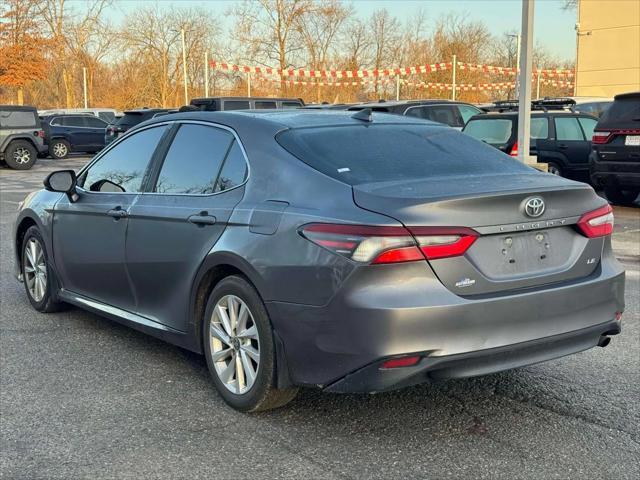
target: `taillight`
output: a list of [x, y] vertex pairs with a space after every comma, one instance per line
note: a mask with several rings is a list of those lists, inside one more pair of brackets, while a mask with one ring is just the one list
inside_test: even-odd
[[515, 142], [509, 154], [510, 156], [517, 157], [518, 155], [518, 144], [519, 143]]
[[39, 130], [34, 132], [34, 136], [41, 137], [39, 138], [44, 138], [45, 136], [45, 134], [44, 130]]
[[469, 228], [447, 227], [413, 227], [409, 229], [420, 245], [421, 250], [428, 260], [460, 256], [468, 250], [478, 237], [478, 233]]
[[309, 240], [335, 253], [346, 257], [356, 262], [377, 264], [382, 263], [395, 263], [419, 260], [425, 260], [411, 234], [404, 227], [385, 227], [332, 224], [309, 224], [302, 228], [302, 235]]
[[609, 142], [612, 137], [612, 132], [606, 131], [594, 131], [592, 137], [592, 143], [595, 144], [605, 144]]
[[385, 361], [381, 364], [380, 369], [386, 369], [407, 367], [416, 365], [420, 360], [421, 357], [418, 355], [414, 355], [410, 356], [407, 356], [395, 358]]
[[613, 210], [610, 205], [605, 205], [605, 206], [590, 212], [584, 214], [578, 221], [577, 225], [586, 237], [593, 238], [609, 235], [613, 232], [614, 220]]
[[412, 227], [408, 229], [401, 227], [384, 227], [330, 224], [310, 224], [302, 228], [301, 234], [309, 240], [335, 253], [361, 263], [377, 264], [398, 263], [451, 257], [463, 255], [478, 237], [478, 233], [468, 228], [444, 227]]

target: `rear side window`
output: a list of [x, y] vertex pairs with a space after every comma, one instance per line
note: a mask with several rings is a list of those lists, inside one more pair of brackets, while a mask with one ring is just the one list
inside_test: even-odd
[[287, 101], [283, 101], [282, 104], [282, 108], [285, 109], [291, 109], [298, 108], [302, 106], [302, 104], [298, 102]]
[[219, 192], [231, 189], [243, 183], [246, 177], [247, 171], [247, 167], [245, 159], [239, 144], [235, 140], [225, 160], [221, 171], [216, 183], [215, 192]]
[[345, 183], [353, 185], [365, 183], [412, 179], [487, 174], [500, 174], [512, 172], [530, 172], [529, 168], [497, 150], [453, 129], [426, 125], [368, 124], [366, 125], [294, 129], [282, 132], [276, 136], [277, 142], [295, 156], [318, 171]]
[[31, 127], [35, 128], [37, 125], [37, 118], [36, 113], [32, 111], [6, 110], [7, 111], [0, 111], [0, 127], [5, 128], [27, 128]]
[[116, 123], [116, 125], [129, 126], [134, 126], [142, 121], [143, 117], [141, 113], [125, 113], [125, 115], [119, 119]]
[[459, 111], [463, 121], [466, 124], [467, 121], [473, 116], [483, 112], [479, 109], [468, 105], [458, 105], [457, 107]]
[[71, 127], [87, 127], [84, 117], [61, 117], [61, 125]]
[[508, 142], [512, 135], [513, 122], [509, 119], [489, 118], [481, 119], [470, 120], [464, 128], [464, 133], [478, 140], [494, 145], [503, 145]]
[[572, 141], [575, 140], [584, 140], [584, 137], [582, 131], [579, 126], [577, 118], [573, 117], [563, 118], [557, 117], [555, 118], [556, 138], [558, 140]]
[[255, 101], [255, 109], [275, 109], [277, 106], [275, 101]]
[[141, 191], [145, 173], [155, 150], [167, 126], [159, 126], [140, 131], [121, 141], [95, 162], [80, 178], [78, 184], [86, 190], [104, 192], [124, 192], [133, 193]]
[[419, 107], [423, 109], [423, 118], [433, 121], [451, 126], [464, 126], [460, 123], [455, 107], [446, 105], [448, 106], [435, 106]]
[[223, 104], [223, 110], [233, 110], [250, 109], [250, 105], [249, 101], [226, 100], [225, 100]]
[[222, 129], [203, 125], [189, 124], [182, 124], [179, 129], [165, 157], [154, 191], [158, 193], [171, 194], [213, 194], [216, 190], [216, 179], [234, 138], [232, 134]]
[[597, 123], [595, 119], [584, 117], [579, 117], [578, 119], [581, 126], [584, 132], [586, 139], [589, 140], [592, 138], [595, 127]]

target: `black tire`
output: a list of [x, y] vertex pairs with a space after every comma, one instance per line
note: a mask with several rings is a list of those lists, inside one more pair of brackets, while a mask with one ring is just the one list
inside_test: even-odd
[[57, 159], [62, 159], [67, 158], [70, 152], [71, 148], [70, 143], [63, 139], [55, 139], [50, 142], [49, 148], [49, 154], [52, 158]]
[[563, 171], [560, 165], [554, 162], [549, 162], [547, 163], [548, 167], [548, 172], [555, 175], [564, 177]]
[[23, 140], [13, 140], [8, 146], [5, 151], [5, 162], [10, 168], [18, 170], [27, 170], [32, 168], [37, 159], [37, 150], [29, 141]]
[[633, 189], [623, 190], [619, 187], [605, 187], [605, 194], [608, 200], [612, 203], [618, 205], [632, 205], [637, 198], [640, 193], [640, 189], [637, 188]]
[[[229, 276], [218, 283], [210, 295], [206, 306], [202, 332], [204, 349], [207, 364], [217, 390], [227, 404], [237, 410], [244, 412], [254, 412], [274, 409], [282, 406], [294, 399], [297, 393], [298, 388], [282, 389], [276, 389], [276, 361], [272, 327], [265, 307], [257, 291], [247, 280], [240, 276]], [[209, 334], [213, 318], [214, 308], [221, 299], [230, 295], [239, 298], [248, 308], [259, 336], [259, 344], [260, 360], [253, 385], [245, 392], [240, 394], [234, 393], [227, 388], [217, 373], [212, 356], [212, 340]]]
[[[27, 296], [30, 302], [35, 309], [40, 312], [47, 313], [55, 312], [63, 309], [66, 305], [55, 300], [54, 285], [58, 283], [55, 280], [55, 275], [50, 263], [50, 258], [47, 251], [45, 243], [39, 230], [36, 226], [31, 226], [26, 232], [23, 238], [21, 249], [21, 271]], [[43, 297], [39, 299], [34, 298], [29, 288], [26, 269], [27, 263], [26, 250], [29, 246], [32, 239], [38, 242], [41, 247], [46, 268], [46, 286]]]

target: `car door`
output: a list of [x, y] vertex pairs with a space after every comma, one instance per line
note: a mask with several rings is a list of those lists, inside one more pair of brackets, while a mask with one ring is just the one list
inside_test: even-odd
[[173, 138], [163, 158], [159, 158], [151, 188], [131, 207], [126, 246], [128, 270], [134, 289], [137, 313], [179, 331], [186, 331], [192, 283], [204, 258], [224, 232], [233, 209], [242, 198], [244, 188], [235, 188], [244, 184], [248, 172], [245, 156], [241, 146], [231, 131], [207, 124], [185, 122], [174, 127]]
[[127, 216], [140, 191], [154, 152], [167, 127], [158, 126], [143, 130], [116, 144], [82, 171], [78, 179], [78, 200], [72, 203], [65, 195], [55, 206], [53, 216], [53, 241], [54, 261], [64, 289], [121, 309], [130, 310], [136, 305], [126, 269], [125, 256], [125, 243], [128, 221]]
[[65, 116], [61, 118], [61, 129], [60, 127], [61, 136], [69, 142], [72, 151], [84, 151], [87, 139], [86, 132], [84, 128], [84, 123], [82, 118], [78, 116]]
[[588, 169], [588, 159], [591, 148], [591, 138], [586, 139], [577, 117], [571, 116], [557, 116], [554, 118], [555, 134], [555, 148], [565, 156], [566, 160], [566, 165], [568, 170], [583, 170]]
[[88, 115], [83, 119], [87, 134], [87, 143], [86, 148], [90, 151], [97, 151], [104, 147], [106, 127], [107, 127], [107, 123], [97, 117]]

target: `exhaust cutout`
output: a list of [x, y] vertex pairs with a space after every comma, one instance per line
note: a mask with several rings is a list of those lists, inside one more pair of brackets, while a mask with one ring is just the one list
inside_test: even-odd
[[611, 338], [607, 336], [601, 336], [598, 342], [598, 346], [603, 348], [610, 344]]

